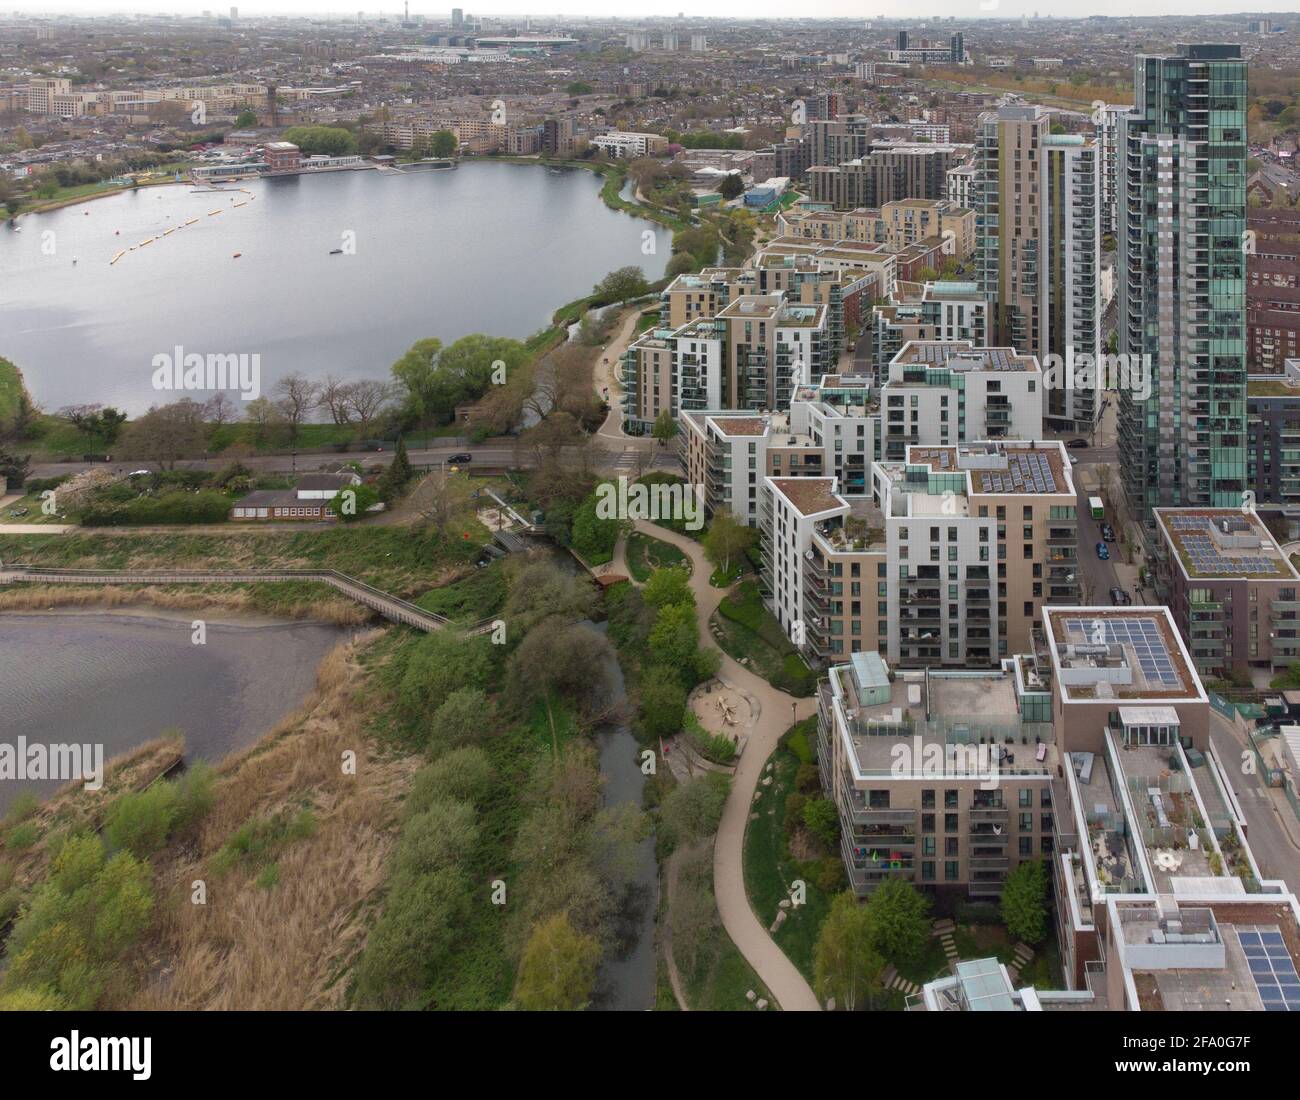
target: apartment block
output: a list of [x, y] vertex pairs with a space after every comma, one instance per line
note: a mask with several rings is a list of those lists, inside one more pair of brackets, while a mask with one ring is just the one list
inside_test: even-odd
[[1133, 109], [1127, 105], [1103, 105], [1094, 112], [1093, 118], [1097, 145], [1100, 159], [1100, 188], [1098, 200], [1099, 227], [1102, 235], [1114, 237], [1119, 232], [1120, 224], [1118, 208], [1118, 175], [1123, 158], [1120, 142], [1120, 119]]
[[726, 325], [726, 359], [728, 366], [724, 404], [735, 409], [766, 410], [788, 407], [796, 384], [820, 376], [824, 372], [829, 330], [828, 306], [792, 304], [779, 294], [745, 295], [732, 301], [718, 312], [715, 318]]
[[889, 364], [908, 341], [969, 341], [975, 346], [984, 346], [988, 337], [989, 302], [975, 283], [948, 281], [920, 283], [899, 282], [889, 304], [874, 306], [873, 311], [872, 338], [874, 343], [873, 370], [878, 384], [883, 384], [888, 375]]
[[813, 165], [806, 171], [810, 197], [814, 202], [831, 204], [836, 210], [848, 210], [860, 207], [881, 207], [884, 203], [912, 198], [947, 199], [947, 172], [964, 154], [963, 147], [950, 144], [918, 143], [885, 141], [873, 143], [871, 151], [860, 157], [834, 165]]
[[1300, 358], [1285, 361], [1283, 374], [1250, 375], [1247, 384], [1247, 483], [1258, 506], [1278, 505], [1289, 509], [1300, 505]]
[[910, 446], [902, 462], [880, 461], [873, 466], [873, 499], [885, 518], [888, 562], [885, 592], [891, 616], [887, 656], [891, 663], [906, 667], [949, 666], [990, 667], [1008, 655], [1031, 651], [1035, 625], [1045, 605], [1069, 603], [1079, 599], [1076, 493], [1063, 443], [1008, 440], [945, 446]]
[[660, 414], [666, 412], [675, 416], [675, 343], [669, 330], [653, 330], [644, 334], [627, 347], [622, 358], [622, 379], [624, 391], [624, 417], [627, 430], [648, 432]]
[[635, 132], [610, 131], [604, 134], [591, 138], [589, 144], [593, 147], [616, 159], [627, 159], [658, 154], [666, 150], [668, 143], [666, 138], [658, 134]]
[[1280, 372], [1286, 359], [1300, 357], [1300, 209], [1250, 209], [1247, 214], [1248, 250], [1246, 260], [1247, 360], [1251, 369], [1262, 373]]
[[1273, 671], [1300, 658], [1300, 575], [1256, 512], [1239, 509], [1155, 509], [1154, 514], [1159, 536], [1156, 574], [1158, 591], [1172, 613], [1199, 675], [1225, 677], [1263, 667]]
[[1155, 540], [1152, 508], [1186, 506], [1239, 507], [1246, 485], [1246, 259], [1242, 245], [1246, 228], [1246, 64], [1237, 45], [1187, 45], [1170, 55], [1141, 55], [1135, 60], [1135, 108], [1120, 123], [1125, 166], [1119, 176], [1119, 201], [1123, 228], [1118, 241], [1118, 352], [1150, 362], [1150, 393], [1120, 389], [1118, 415], [1122, 475], [1126, 498], [1149, 543]]
[[887, 878], [903, 878], [938, 896], [996, 902], [1009, 871], [1024, 860], [1052, 859], [1055, 836], [1051, 783], [1060, 763], [1046, 692], [1027, 688], [1010, 659], [991, 671], [895, 671], [878, 652], [860, 652], [830, 668], [818, 694], [818, 762], [823, 789], [840, 811], [841, 853], [852, 889], [865, 896]]
[[1037, 361], [1010, 348], [977, 347], [972, 341], [916, 341], [909, 341], [891, 361], [880, 393], [882, 454], [886, 460], [903, 461], [909, 446], [920, 444], [945, 446], [966, 441], [1004, 439], [1036, 440], [1042, 436], [1041, 373]]
[[[977, 148], [977, 237], [979, 282], [992, 307], [992, 340], [1018, 347], [1045, 362], [1050, 354], [1060, 362], [1086, 356], [1094, 363], [1100, 351], [1100, 237], [1097, 207], [1101, 171], [1097, 144], [1081, 135], [1051, 135], [1047, 109], [1035, 106], [1005, 105], [982, 117]], [[1042, 393], [1045, 418], [1061, 430], [1088, 430], [1100, 414], [1101, 370], [1093, 369], [1068, 386], [1064, 372]]]

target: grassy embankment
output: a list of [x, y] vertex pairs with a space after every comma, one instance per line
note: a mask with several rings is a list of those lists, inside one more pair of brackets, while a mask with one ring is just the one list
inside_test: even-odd
[[811, 695], [815, 687], [816, 677], [799, 652], [764, 605], [756, 583], [750, 581], [742, 584], [734, 593], [723, 599], [711, 621], [715, 640], [726, 653], [750, 668], [780, 690], [799, 696]]

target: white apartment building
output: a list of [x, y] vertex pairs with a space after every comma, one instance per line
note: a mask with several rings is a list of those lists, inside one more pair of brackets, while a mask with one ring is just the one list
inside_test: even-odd
[[947, 170], [947, 198], [961, 208], [973, 209], [972, 202], [972, 193], [976, 172], [974, 165], [961, 165]]
[[923, 284], [900, 283], [888, 305], [873, 306], [872, 338], [874, 342], [873, 368], [878, 386], [888, 379], [888, 366], [908, 341], [967, 341], [978, 347], [985, 346], [990, 329], [990, 304], [976, 283], [941, 281]]
[[1114, 235], [1117, 230], [1118, 190], [1117, 171], [1121, 158], [1119, 146], [1120, 117], [1129, 115], [1134, 109], [1128, 105], [1105, 105], [1094, 112], [1094, 121], [1100, 158], [1100, 191], [1098, 200], [1100, 229], [1102, 235]]
[[974, 440], [1003, 439], [1035, 440], [1042, 437], [1042, 373], [1035, 357], [1017, 354], [1014, 348], [976, 347], [972, 341], [909, 341], [891, 361], [880, 393], [882, 457], [900, 461], [911, 444], [947, 445]]
[[602, 135], [592, 138], [589, 143], [593, 147], [604, 152], [609, 156], [621, 159], [629, 159], [661, 152], [667, 147], [667, 139], [660, 135], [650, 133], [610, 131]]

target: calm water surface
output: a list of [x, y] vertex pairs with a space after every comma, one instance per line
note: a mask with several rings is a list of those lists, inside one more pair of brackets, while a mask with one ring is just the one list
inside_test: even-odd
[[[473, 163], [445, 172], [342, 172], [226, 184], [227, 193], [200, 192], [186, 185], [143, 189], [19, 220], [22, 232], [0, 227], [0, 355], [19, 365], [34, 396], [49, 409], [95, 401], [137, 412], [172, 396], [152, 390], [153, 356], [182, 347], [185, 352], [260, 354], [264, 391], [286, 373], [387, 378], [391, 363], [417, 339], [436, 335], [446, 343], [472, 332], [525, 338], [545, 325], [556, 307], [585, 294], [611, 269], [638, 264], [652, 280], [662, 275], [670, 253], [670, 234], [651, 223], [606, 208], [599, 196], [601, 178], [584, 170], [553, 171], [539, 166]], [[115, 253], [175, 226], [183, 226], [109, 265]], [[356, 254], [329, 255], [354, 240]]]
[[[252, 743], [300, 705], [314, 687], [317, 666], [326, 653], [347, 636], [342, 629], [321, 624], [221, 625], [208, 621], [206, 646], [191, 643], [191, 620], [119, 615], [55, 614], [32, 615], [0, 614], [0, 741], [14, 745], [21, 734], [29, 741], [103, 744], [105, 761], [178, 726], [184, 732], [187, 760], [204, 759], [214, 762]], [[0, 815], [24, 787], [44, 797], [63, 784], [56, 781], [37, 782], [0, 781]]]

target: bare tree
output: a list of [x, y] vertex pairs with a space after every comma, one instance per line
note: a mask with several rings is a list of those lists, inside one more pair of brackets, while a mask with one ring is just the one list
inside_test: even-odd
[[469, 498], [469, 488], [467, 480], [442, 472], [429, 473], [421, 482], [412, 495], [412, 502], [423, 523], [437, 535], [442, 536], [452, 522], [467, 506]]
[[236, 420], [234, 402], [226, 392], [218, 392], [203, 405], [203, 414], [206, 421], [214, 427], [219, 428]]
[[166, 470], [173, 469], [179, 459], [198, 456], [204, 452], [206, 440], [206, 427], [203, 417], [203, 407], [188, 397], [167, 405], [152, 407], [146, 414], [134, 420], [123, 434], [120, 449], [127, 457], [146, 459], [154, 462]]
[[327, 409], [334, 425], [346, 425], [350, 423], [350, 412], [347, 391], [349, 385], [335, 376], [329, 375], [322, 381], [319, 402], [319, 407]]
[[276, 383], [273, 392], [278, 395], [277, 406], [289, 428], [290, 441], [296, 442], [300, 427], [311, 410], [318, 406], [321, 386], [299, 373], [293, 373], [282, 378]]
[[352, 383], [344, 387], [343, 402], [350, 418], [354, 418], [359, 426], [360, 434], [364, 436], [374, 420], [382, 414], [395, 398], [397, 391], [393, 385], [382, 380], [364, 379]]

